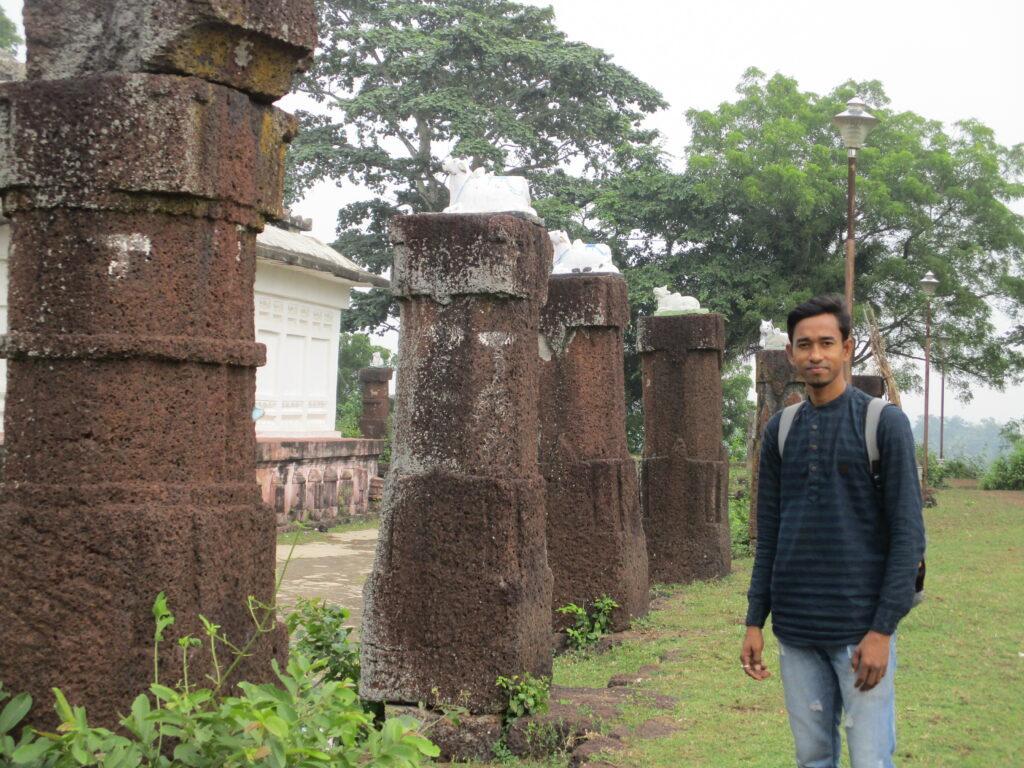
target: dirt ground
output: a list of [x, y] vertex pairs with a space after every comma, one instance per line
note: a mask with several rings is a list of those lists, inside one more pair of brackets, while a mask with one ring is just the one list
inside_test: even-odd
[[[361, 621], [363, 584], [373, 564], [377, 535], [376, 529], [350, 532], [326, 534], [327, 540], [297, 545], [286, 568], [279, 592], [278, 601], [282, 614], [288, 612], [298, 597], [322, 597], [329, 603], [349, 610], [352, 625], [358, 629]], [[277, 550], [277, 566], [279, 570], [284, 567], [291, 545], [278, 545]]]

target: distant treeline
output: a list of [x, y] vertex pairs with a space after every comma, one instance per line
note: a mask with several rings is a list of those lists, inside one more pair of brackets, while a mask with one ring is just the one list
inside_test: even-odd
[[[1002, 438], [1000, 432], [1003, 426], [990, 417], [979, 423], [969, 422], [957, 416], [945, 418], [943, 448], [943, 454], [946, 459], [958, 456], [976, 457], [989, 462], [1009, 447], [1006, 440]], [[940, 449], [940, 425], [938, 416], [929, 415], [929, 442], [931, 451], [937, 455]], [[919, 444], [923, 438], [923, 416], [918, 416], [913, 426], [913, 434]]]

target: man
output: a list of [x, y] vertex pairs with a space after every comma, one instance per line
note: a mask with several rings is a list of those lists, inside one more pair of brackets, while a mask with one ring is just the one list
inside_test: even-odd
[[763, 437], [759, 470], [756, 553], [748, 596], [747, 627], [740, 658], [743, 671], [757, 681], [770, 676], [762, 657], [764, 624], [770, 612], [777, 641], [785, 699], [800, 768], [838, 768], [840, 757], [840, 722], [843, 711], [852, 768], [892, 768], [895, 748], [895, 629], [912, 604], [918, 564], [924, 555], [924, 529], [913, 439], [906, 415], [896, 407], [884, 407], [879, 424], [880, 478], [873, 479], [865, 445], [865, 416], [870, 397], [846, 384], [842, 366], [852, 356], [851, 320], [843, 301], [826, 295], [801, 304], [789, 314], [787, 355], [805, 381], [808, 401], [796, 412], [781, 455], [778, 443], [780, 413], [769, 421]]

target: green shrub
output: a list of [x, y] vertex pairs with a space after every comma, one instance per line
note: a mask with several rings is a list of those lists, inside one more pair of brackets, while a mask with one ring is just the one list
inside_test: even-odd
[[741, 484], [735, 482], [730, 485], [739, 486], [730, 492], [728, 506], [732, 558], [743, 558], [752, 556], [749, 527], [750, 509], [750, 501], [749, 484], [745, 483]]
[[528, 672], [521, 675], [515, 675], [510, 678], [501, 676], [496, 679], [496, 686], [507, 692], [508, 700], [505, 717], [506, 721], [533, 714], [540, 714], [547, 711], [547, 704], [550, 693], [550, 678], [546, 677], [535, 678]]
[[359, 647], [349, 638], [353, 628], [346, 625], [350, 612], [337, 606], [329, 606], [320, 598], [299, 598], [293, 612], [285, 619], [293, 647], [299, 653], [311, 658], [325, 660], [324, 674], [327, 679], [341, 681], [348, 679], [357, 685], [360, 678]]
[[990, 490], [1024, 490], [1024, 443], [1017, 443], [1009, 453], [1000, 455], [992, 463], [988, 471], [982, 479], [980, 484], [983, 489]]
[[572, 626], [566, 629], [567, 637], [567, 645], [573, 650], [584, 650], [596, 644], [609, 630], [611, 622], [611, 615], [614, 609], [620, 606], [608, 596], [604, 595], [593, 602], [591, 613], [584, 608], [573, 603], [556, 609], [559, 612], [573, 617], [574, 622]]
[[942, 460], [943, 471], [946, 478], [969, 479], [976, 479], [980, 477], [985, 473], [986, 467], [985, 461], [981, 458], [976, 456], [967, 456], [962, 454], [955, 457]]
[[[186, 663], [184, 681], [173, 687], [154, 682], [134, 699], [129, 714], [121, 719], [119, 733], [89, 725], [84, 707], [72, 706], [58, 688], [53, 689], [61, 725], [52, 733], [38, 732], [26, 725], [16, 732], [33, 702], [27, 692], [14, 696], [0, 711], [0, 765], [33, 768], [70, 768], [75, 765], [107, 768], [214, 768], [260, 764], [272, 768], [326, 766], [342, 768], [371, 765], [416, 768], [424, 757], [436, 757], [440, 751], [418, 732], [419, 723], [407, 717], [376, 721], [374, 714], [363, 709], [350, 677], [334, 678], [339, 669], [329, 658], [310, 659], [298, 646], [333, 655], [333, 647], [348, 645], [348, 633], [338, 623], [345, 615], [315, 603], [305, 608], [304, 635], [296, 641], [284, 672], [272, 661], [280, 685], [239, 683], [240, 696], [219, 696], [219, 681], [228, 676], [214, 656], [214, 689], [189, 686]], [[161, 594], [154, 605], [155, 647], [174, 620]], [[225, 643], [215, 624], [203, 619], [212, 652]], [[189, 646], [202, 643], [196, 637], [179, 640], [185, 663]], [[0, 688], [0, 704], [10, 697]], [[289, 617], [290, 628], [301, 624]], [[238, 655], [246, 649], [232, 649]]]
[[[939, 488], [948, 487], [946, 480], [949, 475], [944, 462], [939, 460], [937, 454], [933, 451], [928, 451], [928, 485], [934, 488]], [[923, 466], [924, 453], [922, 444], [915, 445], [915, 454], [919, 466]]]

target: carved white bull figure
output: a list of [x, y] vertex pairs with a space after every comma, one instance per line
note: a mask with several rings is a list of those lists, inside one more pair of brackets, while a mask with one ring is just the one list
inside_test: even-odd
[[442, 161], [442, 168], [448, 175], [447, 185], [450, 195], [450, 205], [444, 209], [444, 213], [481, 213], [514, 211], [536, 215], [536, 211], [532, 208], [528, 181], [522, 176], [496, 176], [479, 167], [470, 171], [468, 160], [461, 158], [449, 157]]
[[707, 309], [701, 309], [699, 300], [691, 296], [683, 296], [676, 292], [670, 292], [667, 286], [660, 286], [653, 289], [653, 293], [658, 303], [654, 316], [672, 314], [684, 314], [706, 313]]
[[552, 274], [593, 273], [620, 273], [613, 263], [610, 248], [605, 244], [586, 244], [579, 240], [571, 242], [565, 231], [549, 231], [549, 236], [552, 242], [554, 250]]
[[771, 350], [784, 350], [789, 341], [788, 335], [776, 327], [772, 321], [768, 320], [762, 320], [760, 326], [760, 345], [762, 349]]

